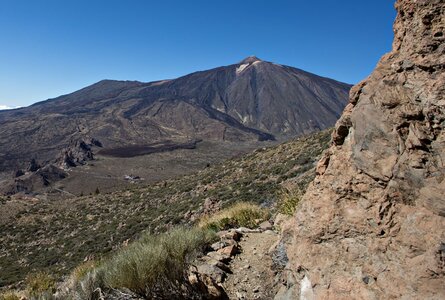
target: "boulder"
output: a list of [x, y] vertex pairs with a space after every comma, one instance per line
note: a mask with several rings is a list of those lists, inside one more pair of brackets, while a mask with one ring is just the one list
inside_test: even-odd
[[231, 256], [225, 253], [222, 253], [218, 251], [219, 252], [209, 252], [207, 255], [208, 257], [224, 263], [228, 263], [231, 259]]
[[273, 228], [272, 224], [268, 221], [265, 221], [259, 224], [259, 229], [261, 229], [263, 231], [272, 230]]
[[230, 246], [225, 247], [218, 250], [217, 252], [223, 255], [232, 256], [236, 255], [239, 251], [239, 250], [238, 246], [234, 245], [230, 245]]
[[231, 229], [232, 230], [218, 232], [218, 236], [222, 239], [220, 240], [235, 240], [233, 241], [239, 242], [242, 236], [242, 232], [241, 232], [237, 230]]
[[192, 266], [189, 271], [188, 280], [190, 284], [194, 289], [196, 291], [205, 299], [213, 300], [220, 299], [224, 300], [229, 298], [228, 297], [222, 286], [215, 282], [215, 280], [209, 275], [205, 273], [200, 273], [196, 267]]
[[222, 283], [227, 276], [227, 275], [222, 269], [218, 267], [218, 262], [214, 263], [216, 264], [202, 264], [196, 267], [199, 274], [205, 274], [211, 277], [214, 282], [218, 283]]

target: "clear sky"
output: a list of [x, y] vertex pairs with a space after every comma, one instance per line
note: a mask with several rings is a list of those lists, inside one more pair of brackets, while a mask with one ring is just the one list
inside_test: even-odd
[[390, 50], [393, 36], [392, 26], [395, 16], [392, 0], [374, 0], [370, 1], [354, 0], [320, 0], [314, 1], [298, 0], [120, 0], [0, 0], [0, 106], [25, 106], [39, 101], [69, 93], [103, 79], [136, 80], [145, 82], [178, 77], [192, 72], [235, 63], [250, 55], [255, 55], [264, 60], [297, 67], [313, 73], [349, 83], [356, 83], [364, 78], [372, 71], [381, 55]]

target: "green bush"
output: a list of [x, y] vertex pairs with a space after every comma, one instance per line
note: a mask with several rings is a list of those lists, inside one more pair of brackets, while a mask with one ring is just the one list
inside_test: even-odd
[[56, 287], [56, 281], [52, 276], [45, 272], [36, 272], [38, 273], [29, 274], [26, 279], [26, 289], [31, 299], [51, 299], [52, 295], [55, 291]]
[[278, 203], [278, 211], [281, 213], [288, 215], [292, 215], [295, 213], [297, 206], [301, 199], [303, 195], [303, 193], [298, 188], [291, 191], [285, 189], [282, 193], [281, 191], [280, 199]]
[[206, 216], [200, 220], [198, 226], [201, 228], [206, 228], [214, 230], [223, 230], [231, 228], [240, 227], [245, 227], [252, 228], [256, 226], [261, 222], [269, 218], [271, 213], [266, 209], [259, 206], [255, 204], [246, 202], [239, 202], [211, 216]]
[[103, 265], [105, 284], [109, 287], [115, 289], [121, 289], [125, 288], [146, 299], [160, 298], [165, 299], [180, 298], [185, 288], [187, 288], [187, 272], [190, 262], [195, 258], [197, 254], [203, 251], [205, 247], [215, 239], [215, 234], [207, 230], [199, 229], [188, 229], [180, 228], [164, 234], [158, 235], [146, 235], [139, 240], [118, 253]]

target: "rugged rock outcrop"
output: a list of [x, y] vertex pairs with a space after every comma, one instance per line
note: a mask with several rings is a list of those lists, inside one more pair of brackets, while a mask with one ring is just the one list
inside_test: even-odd
[[47, 165], [36, 170], [36, 171], [24, 173], [19, 171], [16, 175], [20, 175], [15, 178], [3, 183], [0, 187], [0, 193], [7, 195], [12, 195], [18, 193], [31, 193], [34, 191], [49, 187], [53, 183], [63, 179], [69, 175], [67, 173], [58, 167], [53, 164], [47, 164]]
[[86, 162], [94, 159], [94, 155], [92, 149], [93, 146], [101, 147], [101, 143], [96, 139], [92, 138], [87, 142], [82, 139], [73, 141], [71, 141], [69, 146], [61, 151], [61, 153], [56, 160], [56, 164], [62, 168], [67, 169], [71, 167], [75, 167], [79, 165], [84, 165]]
[[309, 188], [290, 228], [293, 237], [288, 249], [290, 266], [297, 281], [293, 287], [289, 286], [289, 291], [301, 299], [445, 299], [445, 170], [444, 166], [445, 156], [445, 0], [400, 0], [395, 3], [398, 14], [394, 25], [395, 37], [392, 51], [383, 57], [373, 73], [365, 80], [353, 88], [350, 94], [350, 101], [336, 127], [332, 140], [332, 144], [319, 163], [316, 178]]

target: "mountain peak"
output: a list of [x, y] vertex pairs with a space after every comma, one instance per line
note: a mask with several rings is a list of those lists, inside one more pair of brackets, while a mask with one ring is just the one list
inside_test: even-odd
[[262, 60], [255, 56], [248, 56], [248, 57], [239, 62], [239, 64], [248, 64], [258, 61], [262, 61]]

